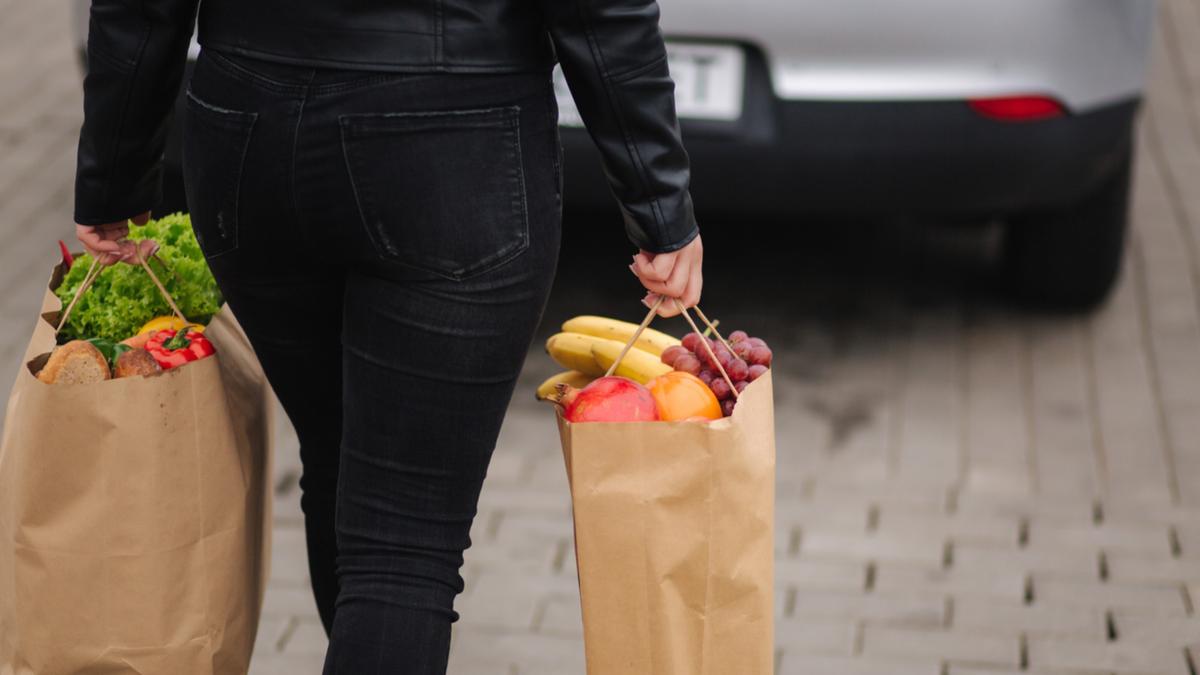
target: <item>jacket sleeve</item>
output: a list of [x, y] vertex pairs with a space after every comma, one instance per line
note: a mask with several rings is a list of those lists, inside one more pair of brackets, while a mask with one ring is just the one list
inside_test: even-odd
[[640, 248], [654, 252], [670, 252], [689, 243], [698, 232], [689, 191], [690, 165], [681, 140], [674, 102], [674, 85], [668, 70], [665, 45], [659, 26], [659, 9], [656, 0], [539, 0], [563, 72], [586, 126], [600, 152], [610, 186], [621, 207], [628, 236]]
[[75, 222], [89, 226], [117, 221], [148, 211], [160, 201], [162, 193], [162, 161], [168, 128], [185, 67], [189, 44], [195, 23], [198, 0], [92, 0], [87, 49], [87, 74], [84, 81], [84, 120], [79, 141], [75, 193]]

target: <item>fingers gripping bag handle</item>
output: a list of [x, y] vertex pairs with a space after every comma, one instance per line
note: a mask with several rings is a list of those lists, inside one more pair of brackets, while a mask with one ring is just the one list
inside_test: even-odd
[[[695, 334], [699, 336], [706, 352], [729, 387], [736, 400], [740, 395], [724, 367], [716, 357], [708, 340], [699, 329], [681, 302], [673, 297], [672, 300]], [[640, 336], [653, 320], [666, 297], [660, 295], [607, 371], [604, 376], [612, 376], [624, 358], [636, 343]], [[720, 334], [713, 323], [708, 320], [697, 304], [694, 308], [697, 314], [718, 339], [732, 352], [730, 345]]]

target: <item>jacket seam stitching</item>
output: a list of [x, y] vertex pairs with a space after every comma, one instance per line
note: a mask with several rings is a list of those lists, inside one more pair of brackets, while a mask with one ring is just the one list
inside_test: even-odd
[[665, 55], [655, 59], [649, 63], [634, 67], [619, 73], [614, 73], [610, 75], [613, 82], [619, 84], [629, 81], [651, 70], [663, 62], [668, 61]]
[[590, 50], [601, 71], [601, 78], [609, 103], [622, 136], [629, 157], [648, 200], [660, 241], [665, 233], [665, 224], [657, 198], [652, 195], [644, 170], [644, 163], [636, 146], [628, 131], [623, 112], [617, 102], [614, 87], [617, 83], [613, 79], [591, 26], [581, 5], [582, 0], [576, 0], [575, 4], [587, 36]]

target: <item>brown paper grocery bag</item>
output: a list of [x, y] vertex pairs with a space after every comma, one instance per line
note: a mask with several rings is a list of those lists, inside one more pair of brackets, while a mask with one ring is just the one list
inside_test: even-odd
[[571, 494], [588, 675], [770, 675], [773, 670], [773, 524], [775, 461], [772, 388], [769, 372], [747, 386], [730, 417], [712, 422], [567, 423], [559, 415], [559, 427]]
[[[271, 427], [268, 385], [245, 336], [227, 307], [219, 311], [206, 331], [218, 354], [151, 378], [117, 379], [89, 385], [46, 385], [32, 375], [55, 343], [54, 326], [62, 305], [50, 291], [9, 398], [0, 450], [0, 675], [105, 674], [244, 675], [248, 670], [268, 568], [270, 502], [268, 485]], [[62, 279], [63, 269], [55, 268], [51, 289]]]

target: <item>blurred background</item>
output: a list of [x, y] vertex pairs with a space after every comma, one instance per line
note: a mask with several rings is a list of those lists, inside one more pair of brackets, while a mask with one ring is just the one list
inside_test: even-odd
[[[705, 311], [727, 330], [742, 328], [774, 348], [777, 416], [777, 673], [795, 675], [1200, 675], [1200, 73], [1200, 0], [837, 0], [660, 0], [685, 140], [694, 163], [693, 193], [706, 243]], [[582, 644], [566, 482], [552, 413], [532, 398], [535, 385], [559, 368], [534, 344], [497, 450], [469, 549], [451, 667], [455, 675], [582, 675]], [[70, 241], [75, 145], [79, 126], [87, 2], [0, 2], [0, 286], [0, 378], [11, 383], [39, 306], [58, 237]], [[548, 337], [566, 317], [587, 313], [637, 320], [643, 313], [637, 281], [625, 270], [630, 252], [596, 158], [560, 77], [560, 115], [566, 152], [567, 208], [560, 276], [540, 334]], [[307, 587], [295, 437], [279, 415], [273, 570], [252, 673], [319, 673], [325, 642]], [[184, 209], [176, 136], [167, 152], [168, 188], [160, 213]], [[682, 321], [656, 326], [682, 336]]]

